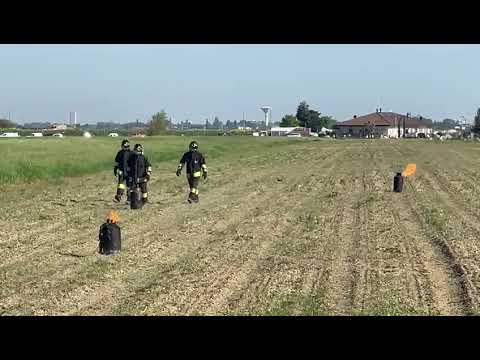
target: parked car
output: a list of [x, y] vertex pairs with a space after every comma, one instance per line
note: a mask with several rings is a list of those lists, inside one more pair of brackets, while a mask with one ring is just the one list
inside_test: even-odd
[[60, 133], [57, 133], [52, 135], [54, 137], [58, 137], [63, 138], [64, 136], [64, 135]]
[[109, 133], [108, 136], [111, 137], [118, 137], [119, 136], [118, 133]]
[[19, 137], [19, 134], [18, 133], [14, 133], [6, 132], [7, 133], [2, 133], [0, 136], [1, 137]]

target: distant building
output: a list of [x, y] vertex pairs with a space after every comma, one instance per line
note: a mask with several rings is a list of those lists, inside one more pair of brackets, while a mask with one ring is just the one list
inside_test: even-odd
[[64, 124], [54, 123], [50, 126], [50, 130], [65, 130], [67, 129], [67, 125]]
[[398, 138], [400, 131], [400, 137], [403, 137], [404, 131], [404, 120], [405, 122], [405, 135], [408, 137], [418, 137], [420, 133], [428, 137], [432, 135], [432, 126], [422, 121], [418, 118], [391, 112], [379, 112], [369, 114], [362, 116], [355, 116], [351, 119], [346, 121], [337, 123], [334, 127], [338, 137], [342, 137], [347, 136], [351, 137], [372, 138]]
[[293, 133], [297, 133], [301, 135], [302, 136], [310, 136], [311, 130], [310, 128], [298, 127], [274, 127], [270, 128], [271, 136], [286, 136]]
[[25, 123], [23, 127], [23, 128], [28, 129], [47, 129], [51, 127], [51, 124], [48, 122], [40, 123], [42, 122], [35, 122], [33, 123]]

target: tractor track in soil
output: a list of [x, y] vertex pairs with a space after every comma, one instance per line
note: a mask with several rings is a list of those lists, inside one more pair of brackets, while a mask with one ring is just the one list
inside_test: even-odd
[[[358, 280], [358, 268], [357, 251], [360, 235], [359, 231], [360, 221], [360, 215], [357, 209], [354, 208], [353, 198], [346, 200], [342, 207], [342, 212], [341, 219], [336, 226], [334, 232], [338, 237], [333, 239], [335, 247], [332, 253], [330, 264], [330, 270], [325, 287], [329, 310], [334, 314], [345, 315], [351, 313], [354, 305], [356, 281]], [[355, 195], [359, 193], [361, 189], [360, 180], [356, 174], [353, 178], [350, 195]]]
[[[259, 220], [260, 226], [247, 230], [251, 237], [262, 239], [259, 244], [251, 244], [242, 248], [242, 251], [236, 253], [253, 253], [254, 257], [237, 259], [239, 255], [231, 254], [234, 263], [238, 266], [230, 266], [224, 271], [215, 270], [215, 274], [221, 273], [220, 280], [217, 274], [211, 286], [207, 286], [204, 292], [196, 295], [197, 301], [185, 309], [189, 313], [190, 311], [199, 312], [206, 298], [210, 302], [205, 309], [207, 314], [228, 313], [238, 305], [248, 308], [261, 301], [266, 288], [273, 283], [271, 276], [265, 272], [276, 274], [287, 266], [287, 273], [289, 261], [285, 258], [275, 256], [274, 249], [278, 242], [292, 234], [292, 221], [285, 220], [295, 218], [295, 211], [301, 211], [303, 202], [292, 204], [289, 196], [282, 195], [280, 190], [280, 195], [276, 194], [269, 204], [269, 208], [288, 209], [283, 215], [283, 220], [262, 214]], [[292, 178], [287, 177], [284, 181], [290, 184], [301, 184], [308, 186], [305, 180], [311, 178], [315, 172], [310, 169], [304, 171], [300, 168], [291, 170]], [[330, 171], [333, 163], [339, 155], [338, 153], [335, 157], [321, 163], [322, 167], [326, 167]], [[228, 254], [229, 250], [228, 241], [223, 241], [221, 253]], [[294, 242], [294, 237], [289, 239]], [[208, 253], [203, 256], [208, 257]]]
[[[283, 240], [291, 243], [303, 241], [295, 235], [299, 232], [292, 220], [283, 224], [283, 229], [273, 233], [274, 237], [262, 245], [256, 257], [244, 263], [239, 270], [240, 277], [231, 278], [229, 285], [225, 289], [219, 296], [220, 302], [220, 308], [230, 311], [237, 306], [245, 309], [254, 308], [256, 303], [262, 303], [263, 299], [269, 296], [265, 293], [267, 288], [280, 287], [279, 283], [289, 282], [287, 288], [294, 292], [304, 292], [304, 278], [308, 278], [308, 267], [302, 266], [302, 258], [293, 257], [296, 265], [292, 265], [292, 255], [288, 254], [281, 256], [275, 254], [275, 246], [279, 246]], [[318, 186], [323, 181], [315, 178], [316, 169], [312, 171], [304, 173], [296, 180], [303, 182], [308, 191], [315, 194], [318, 190]], [[313, 235], [304, 243], [308, 258], [321, 262], [322, 258], [317, 258], [313, 252], [314, 245], [322, 246], [316, 242], [317, 238]], [[286, 206], [290, 214], [292, 210], [300, 211], [304, 205], [312, 200], [308, 199], [294, 205], [288, 205], [288, 197], [283, 197], [281, 205]], [[322, 179], [328, 178], [333, 169], [332, 165], [339, 154], [326, 163], [321, 164], [323, 169]], [[217, 311], [219, 304], [216, 300], [209, 311]], [[264, 229], [278, 229], [278, 226], [274, 227], [269, 226]], [[291, 220], [296, 212], [286, 217]], [[310, 177], [309, 181], [301, 181]], [[267, 238], [268, 233], [262, 235]], [[322, 267], [316, 264], [315, 268]], [[277, 276], [272, 278], [273, 273]]]
[[[436, 281], [436, 285], [432, 286], [431, 292], [437, 291], [437, 293], [431, 295], [437, 299], [438, 309], [442, 314], [451, 312], [454, 314], [475, 314], [478, 310], [478, 299], [477, 290], [471, 281], [470, 276], [467, 272], [464, 264], [465, 258], [458, 255], [450, 243], [451, 239], [445, 237], [445, 233], [440, 233], [427, 224], [426, 220], [422, 214], [422, 209], [418, 206], [424, 206], [426, 200], [423, 195], [425, 190], [421, 193], [417, 191], [414, 185], [408, 182], [407, 199], [409, 211], [413, 214], [421, 226], [430, 246], [427, 250], [431, 260], [427, 269], [432, 281]], [[436, 194], [434, 198], [441, 203], [448, 209], [453, 205], [444, 197], [446, 193], [441, 187], [437, 187], [432, 181], [428, 171], [420, 173], [423, 176], [417, 176], [416, 183], [420, 183], [423, 189], [429, 189]], [[395, 150], [402, 153], [396, 146]], [[427, 170], [431, 168], [426, 165]]]

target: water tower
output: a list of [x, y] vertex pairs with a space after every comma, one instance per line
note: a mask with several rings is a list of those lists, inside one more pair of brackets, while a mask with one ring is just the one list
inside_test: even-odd
[[70, 125], [72, 125], [76, 126], [77, 122], [77, 113], [75, 112], [70, 112]]
[[269, 122], [271, 111], [272, 108], [269, 106], [263, 106], [259, 108], [265, 113], [265, 126], [268, 127], [269, 123]]

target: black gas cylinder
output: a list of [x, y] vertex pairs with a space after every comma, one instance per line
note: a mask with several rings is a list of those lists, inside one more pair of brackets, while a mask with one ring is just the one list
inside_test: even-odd
[[142, 208], [143, 204], [142, 200], [141, 199], [141, 193], [138, 188], [135, 188], [131, 190], [130, 197], [130, 208], [133, 209], [138, 209]]
[[396, 172], [398, 173], [394, 176], [393, 189], [394, 192], [402, 192], [403, 188], [403, 180], [404, 180], [402, 175], [400, 172]]
[[121, 232], [120, 228], [117, 224], [109, 222], [105, 222], [107, 223], [102, 224], [100, 228], [99, 235], [99, 253], [105, 255], [115, 254], [121, 251]]

